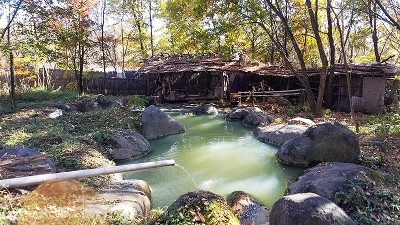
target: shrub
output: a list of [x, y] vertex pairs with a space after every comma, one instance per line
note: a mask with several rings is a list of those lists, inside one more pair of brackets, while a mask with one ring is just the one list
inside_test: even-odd
[[359, 224], [369, 225], [371, 224], [394, 225], [400, 223], [400, 196], [386, 189], [381, 189], [375, 188], [375, 191], [372, 182], [368, 186], [364, 187], [353, 185], [349, 191], [345, 193], [344, 192], [340, 192], [335, 195], [334, 201], [341, 207]]
[[293, 105], [289, 105], [286, 109], [286, 112], [287, 116], [291, 117], [295, 115], [297, 111], [297, 107]]
[[400, 117], [399, 113], [392, 113], [388, 114], [383, 114], [375, 116], [373, 120], [372, 121], [373, 131], [377, 138], [382, 139], [389, 135], [394, 135], [399, 136], [400, 134]]
[[128, 104], [131, 105], [132, 105], [138, 108], [144, 108], [148, 105], [148, 101], [145, 99], [139, 96], [135, 95], [131, 95], [127, 97], [128, 99]]

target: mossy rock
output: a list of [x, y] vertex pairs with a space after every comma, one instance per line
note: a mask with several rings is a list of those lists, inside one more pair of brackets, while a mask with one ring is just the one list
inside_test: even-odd
[[215, 225], [240, 225], [240, 221], [236, 217], [230, 209], [226, 202], [224, 198], [214, 193], [207, 191], [199, 191], [195, 192], [191, 192], [181, 195], [172, 205], [168, 207], [167, 211], [162, 215], [159, 222], [162, 224], [174, 225], [183, 224], [194, 225], [198, 224]]

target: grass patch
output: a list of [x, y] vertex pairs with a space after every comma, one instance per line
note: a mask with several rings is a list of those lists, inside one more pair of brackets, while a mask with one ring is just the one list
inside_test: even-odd
[[[44, 153], [51, 155], [59, 171], [66, 171], [89, 168], [93, 168], [112, 163], [108, 160], [110, 155], [110, 148], [109, 137], [114, 134], [137, 130], [139, 125], [138, 114], [130, 111], [128, 107], [120, 107], [105, 109], [97, 109], [84, 113], [76, 111], [65, 112], [60, 118], [54, 119], [48, 118], [42, 111], [51, 103], [62, 100], [66, 102], [75, 102], [79, 97], [75, 94], [69, 92], [34, 90], [18, 96], [27, 103], [34, 102], [33, 108], [19, 110], [2, 116], [0, 120], [0, 146], [9, 148], [14, 147], [29, 147]], [[138, 100], [134, 97], [130, 98]]]
[[52, 90], [48, 90], [37, 88], [35, 89], [31, 89], [25, 92], [17, 93], [16, 96], [16, 105], [14, 109], [12, 109], [9, 100], [9, 96], [5, 95], [1, 96], [0, 103], [0, 114], [7, 114], [16, 112], [22, 109], [27, 109], [45, 105], [50, 102], [67, 101], [78, 100], [87, 96], [79, 96], [78, 93], [71, 91]]
[[[114, 134], [137, 130], [139, 124], [138, 113], [133, 112], [127, 107], [119, 107], [105, 109], [97, 108], [89, 112], [65, 111], [61, 117], [54, 119], [49, 118], [43, 111], [52, 103], [59, 101], [73, 104], [84, 99], [95, 99], [95, 96], [79, 96], [75, 93], [62, 91], [47, 91], [38, 89], [18, 94], [17, 108], [12, 110], [4, 106], [5, 99], [1, 99], [0, 114], [2, 109], [8, 109], [7, 114], [0, 116], [0, 148], [28, 147], [49, 155], [55, 163], [58, 172], [95, 168], [115, 164], [110, 159], [110, 148], [109, 137]], [[94, 216], [84, 213], [80, 207], [60, 207], [51, 203], [47, 207], [36, 206], [22, 208], [18, 196], [14, 193], [9, 193], [5, 191], [0, 191], [0, 224], [59, 224], [61, 220], [65, 224], [119, 224], [122, 220], [116, 215], [109, 218]], [[110, 181], [113, 176], [97, 176], [83, 180], [92, 187], [99, 187]], [[142, 106], [145, 102], [134, 96], [127, 101]], [[36, 211], [37, 207], [41, 209]]]
[[53, 101], [51, 102], [71, 100], [82, 98], [77, 92], [69, 91], [47, 90], [38, 88], [36, 89], [30, 89], [29, 91], [17, 94], [16, 98], [18, 103], [23, 103], [36, 102], [34, 103]]

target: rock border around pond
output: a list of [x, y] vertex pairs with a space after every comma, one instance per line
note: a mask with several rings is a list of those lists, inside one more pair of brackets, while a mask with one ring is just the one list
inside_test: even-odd
[[153, 104], [145, 109], [142, 113], [141, 118], [142, 125], [141, 132], [144, 137], [149, 140], [169, 135], [182, 133], [186, 131], [186, 129], [183, 124], [177, 121], [169, 115], [162, 111]]
[[351, 188], [351, 185], [356, 185], [365, 186], [369, 181], [371, 176], [374, 176], [374, 171], [367, 167], [355, 164], [338, 162], [331, 162], [318, 165], [307, 170], [305, 174], [299, 177], [297, 181], [289, 185], [287, 189], [287, 194], [293, 194], [311, 192], [319, 195], [328, 199], [333, 200], [335, 194], [340, 191], [344, 191], [345, 192]]
[[359, 140], [356, 134], [343, 125], [336, 122], [325, 122], [309, 127], [305, 132], [294, 138], [284, 143], [279, 149], [277, 153], [277, 158], [281, 163], [290, 165], [310, 167], [322, 162], [331, 162], [335, 161], [353, 163], [357, 163], [360, 153]]
[[356, 223], [339, 207], [336, 204], [325, 198], [313, 193], [299, 193], [301, 194], [288, 195], [281, 198], [272, 207], [269, 221], [271, 225], [301, 225], [308, 224], [312, 225], [316, 224], [321, 225], [342, 224], [349, 225], [356, 225]]

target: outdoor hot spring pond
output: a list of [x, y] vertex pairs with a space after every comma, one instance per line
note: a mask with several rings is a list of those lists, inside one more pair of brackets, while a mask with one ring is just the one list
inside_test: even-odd
[[251, 130], [244, 127], [241, 122], [225, 120], [223, 116], [213, 118], [206, 116], [197, 116], [193, 117], [174, 113], [170, 115], [185, 125], [186, 129], [185, 133], [164, 137], [150, 141], [152, 152], [143, 158], [121, 162], [123, 164], [174, 159], [179, 166], [156, 168], [126, 173], [124, 179], [140, 179], [148, 182], [152, 189], [152, 201], [154, 207], [163, 207], [171, 205], [182, 193], [199, 190], [210, 190], [218, 194], [225, 196], [234, 191], [244, 191], [250, 194], [263, 204], [269, 207], [284, 194], [287, 185], [303, 173], [302, 169], [280, 165], [275, 158], [278, 147], [263, 143], [254, 138]]

